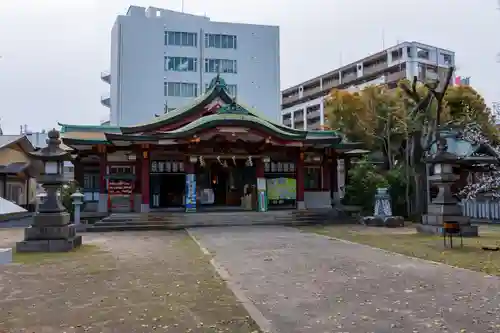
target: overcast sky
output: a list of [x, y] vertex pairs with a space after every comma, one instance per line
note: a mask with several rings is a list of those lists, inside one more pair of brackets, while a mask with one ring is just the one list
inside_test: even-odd
[[[185, 12], [208, 15], [212, 20], [279, 25], [281, 34], [281, 89], [338, 67], [341, 61], [345, 64], [380, 50], [385, 43], [386, 47], [403, 40], [418, 41], [455, 51], [459, 75], [471, 76], [471, 84], [483, 94], [489, 103], [500, 100], [500, 86], [494, 77], [500, 77], [500, 63], [496, 63], [496, 55], [500, 50], [500, 13], [496, 0], [306, 0], [184, 0]], [[152, 6], [177, 10], [181, 9], [182, 0], [137, 0], [131, 4], [128, 0], [0, 0], [0, 124], [5, 133], [18, 133], [20, 124], [27, 124], [31, 130], [54, 127], [59, 122], [86, 124], [97, 123], [108, 116], [110, 110], [100, 105], [100, 96], [110, 88], [100, 80], [100, 72], [109, 68], [110, 30], [117, 14], [125, 14], [129, 5]]]

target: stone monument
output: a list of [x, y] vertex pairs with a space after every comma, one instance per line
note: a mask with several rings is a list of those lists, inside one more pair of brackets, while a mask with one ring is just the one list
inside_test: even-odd
[[365, 217], [362, 218], [362, 224], [369, 226], [403, 227], [404, 225], [404, 218], [400, 216], [393, 216], [392, 213], [391, 199], [387, 188], [378, 188], [375, 196], [374, 215]]
[[59, 132], [54, 129], [48, 132], [47, 146], [30, 154], [33, 159], [41, 161], [44, 165], [44, 170], [41, 175], [37, 178], [37, 182], [41, 183], [46, 193], [46, 197], [40, 204], [38, 210], [33, 217], [33, 221], [31, 226], [25, 229], [24, 241], [16, 243], [16, 252], [65, 252], [74, 249], [82, 244], [82, 237], [76, 234], [76, 228], [74, 224], [70, 224], [70, 216], [66, 211], [60, 200], [58, 193], [63, 183], [63, 171], [64, 161], [70, 160], [70, 153], [64, 150], [59, 147], [61, 142]]
[[449, 152], [446, 139], [440, 137], [437, 141], [437, 146], [436, 153], [425, 161], [433, 165], [433, 175], [428, 177], [431, 183], [437, 186], [439, 190], [437, 196], [428, 205], [427, 214], [422, 217], [422, 224], [417, 225], [417, 231], [424, 233], [443, 235], [443, 226], [445, 222], [455, 222], [459, 223], [463, 236], [478, 236], [478, 227], [470, 225], [470, 218], [463, 216], [462, 211], [457, 198], [452, 195], [451, 186], [459, 177], [453, 173], [453, 166], [460, 166], [460, 161], [456, 155]]

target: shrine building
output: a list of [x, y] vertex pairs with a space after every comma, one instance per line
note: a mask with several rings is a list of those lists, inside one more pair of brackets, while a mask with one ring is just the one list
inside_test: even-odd
[[355, 144], [344, 142], [341, 133], [329, 130], [299, 130], [286, 127], [264, 118], [255, 111], [237, 102], [229, 93], [223, 79], [218, 74], [212, 81], [205, 94], [198, 97], [189, 105], [158, 116], [149, 122], [125, 127], [101, 125], [78, 125], [60, 124], [63, 143], [73, 149], [75, 179], [82, 189], [86, 203], [85, 211], [108, 212], [139, 212], [179, 210], [190, 212], [230, 208], [235, 209], [265, 211], [269, 209], [286, 208], [306, 209], [330, 207], [338, 194], [338, 182], [337, 161], [346, 152], [359, 147]]

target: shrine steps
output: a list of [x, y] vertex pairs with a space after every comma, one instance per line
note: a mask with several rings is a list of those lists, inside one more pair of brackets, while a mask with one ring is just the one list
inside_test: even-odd
[[259, 212], [248, 211], [234, 212], [182, 213], [156, 213], [142, 214], [138, 213], [118, 214], [113, 214], [97, 222], [93, 225], [88, 227], [86, 231], [93, 232], [136, 230], [174, 230], [187, 228], [204, 227], [239, 226], [264, 225], [274, 225], [295, 226], [336, 223], [340, 221], [334, 209], [318, 209], [316, 210], [306, 210], [302, 211], [290, 210]]

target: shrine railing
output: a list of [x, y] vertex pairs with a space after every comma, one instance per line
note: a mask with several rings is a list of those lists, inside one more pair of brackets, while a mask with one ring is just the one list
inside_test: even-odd
[[500, 224], [500, 200], [474, 199], [470, 199], [461, 201], [462, 211], [463, 215], [469, 217], [474, 221], [481, 222], [496, 223]]

